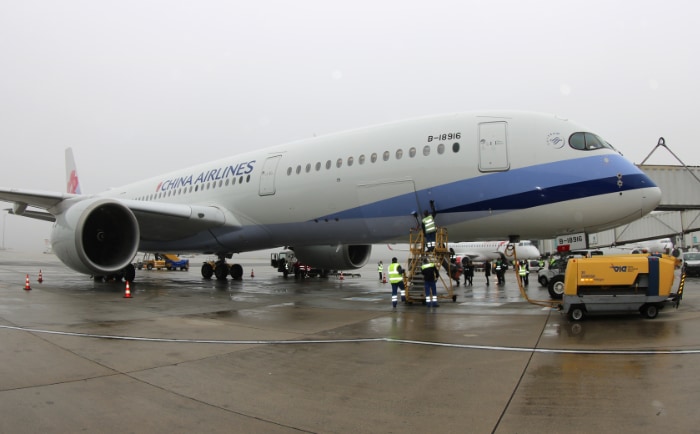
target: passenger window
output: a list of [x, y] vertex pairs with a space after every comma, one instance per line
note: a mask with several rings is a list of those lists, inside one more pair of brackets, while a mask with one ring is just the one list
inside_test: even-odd
[[365, 161], [365, 155], [363, 154], [361, 155], [360, 155], [358, 159], [358, 163], [361, 165], [363, 165]]
[[425, 145], [423, 149], [423, 154], [424, 156], [428, 156], [430, 153], [430, 146], [426, 145]]
[[310, 172], [311, 168], [311, 164], [309, 163], [308, 162], [305, 168], [305, 172], [308, 173]]
[[318, 171], [321, 169], [321, 163], [319, 162], [318, 161], [315, 165], [315, 170]]
[[301, 170], [301, 166], [299, 164], [296, 169], [296, 174], [300, 174]]
[[351, 156], [352, 157], [348, 157], [347, 161], [347, 165], [349, 166], [352, 166], [354, 161], [353, 157]]
[[376, 153], [372, 153], [371, 156], [371, 162], [374, 163], [377, 161], [377, 155]]
[[327, 160], [326, 164], [325, 166], [328, 171], [331, 167], [331, 160]]
[[452, 148], [453, 152], [455, 153], [459, 152], [460, 148], [460, 146], [458, 142], [454, 142]]
[[442, 155], [443, 154], [445, 149], [445, 145], [441, 143], [441, 144], [438, 145], [437, 150], [438, 154]]
[[409, 156], [410, 158], [414, 158], [416, 154], [416, 149], [415, 147], [411, 147], [409, 150]]
[[401, 159], [403, 154], [403, 150], [401, 149], [397, 149], [395, 155], [397, 160], [399, 160]]
[[383, 159], [384, 161], [388, 161], [390, 156], [390, 152], [389, 151], [385, 151], [383, 154]]
[[337, 168], [340, 168], [342, 166], [342, 162], [343, 160], [339, 158], [336, 163]]

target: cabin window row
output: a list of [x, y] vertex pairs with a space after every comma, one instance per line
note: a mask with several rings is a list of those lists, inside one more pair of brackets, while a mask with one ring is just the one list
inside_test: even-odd
[[144, 200], [148, 201], [186, 194], [189, 194], [222, 187], [232, 186], [239, 184], [249, 183], [251, 179], [251, 175], [235, 177], [229, 179], [207, 182], [203, 184], [185, 187], [174, 188], [167, 191], [163, 191], [149, 195], [136, 198], [136, 200]]
[[[356, 162], [354, 156], [350, 156], [345, 159], [339, 158], [334, 162], [331, 160], [326, 160], [325, 165], [318, 161], [313, 165], [307, 162], [305, 166], [299, 164], [294, 168], [291, 166], [286, 169], [288, 177], [294, 173], [301, 174], [303, 170], [307, 174], [313, 169], [318, 172], [324, 167], [328, 171], [334, 166], [340, 169], [344, 164], [350, 168], [357, 162], [358, 165], [365, 165], [367, 158], [364, 153], [358, 156]], [[401, 160], [404, 156], [404, 150], [400, 148], [393, 153], [395, 160]], [[386, 162], [390, 160], [392, 155], [390, 151], [386, 150], [381, 155], [381, 160]], [[432, 151], [430, 145], [425, 145], [422, 150], [422, 154], [426, 157], [430, 155]], [[376, 163], [380, 157], [378, 153], [372, 153], [369, 157], [369, 163]], [[411, 147], [408, 151], [408, 158], [414, 158], [417, 154], [417, 147]], [[437, 155], [443, 155], [445, 152], [445, 145], [441, 143], [436, 148]], [[458, 142], [454, 142], [452, 146], [453, 153], [459, 152], [460, 146]]]

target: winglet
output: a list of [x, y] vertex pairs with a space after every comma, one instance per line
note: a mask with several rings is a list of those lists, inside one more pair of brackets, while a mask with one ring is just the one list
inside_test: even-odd
[[67, 189], [67, 193], [76, 194], [81, 194], [81, 190], [78, 177], [77, 170], [73, 155], [72, 148], [68, 147], [70, 148], [66, 148], [65, 155], [66, 175]]

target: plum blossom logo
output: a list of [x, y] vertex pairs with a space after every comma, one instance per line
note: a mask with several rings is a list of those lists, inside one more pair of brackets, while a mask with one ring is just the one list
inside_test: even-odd
[[556, 132], [557, 133], [550, 133], [547, 137], [547, 144], [552, 147], [556, 149], [562, 148], [565, 142], [560, 133]]

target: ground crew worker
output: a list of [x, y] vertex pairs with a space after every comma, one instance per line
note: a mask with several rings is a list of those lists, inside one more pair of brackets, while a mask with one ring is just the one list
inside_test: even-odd
[[404, 276], [404, 271], [401, 266], [398, 262], [395, 256], [388, 268], [389, 281], [391, 285], [392, 289], [392, 305], [394, 308], [397, 306], [398, 296], [398, 290], [401, 290], [402, 301], [406, 300], [405, 299], [405, 292], [404, 281], [403, 274]]
[[529, 283], [529, 275], [528, 277], [529, 272], [527, 262], [523, 260], [519, 261], [519, 270], [518, 270], [520, 278], [523, 283], [526, 287]]
[[382, 281], [384, 267], [383, 266], [383, 262], [380, 260], [378, 264], [379, 281]]
[[486, 280], [486, 285], [489, 286], [489, 277], [491, 274], [491, 268], [492, 266], [490, 262], [488, 261], [484, 263], [484, 272]]
[[437, 268], [434, 263], [426, 258], [423, 258], [423, 262], [421, 270], [424, 280], [425, 298], [427, 307], [439, 307], [437, 300], [436, 282], [439, 277], [439, 273]]
[[468, 260], [466, 265], [464, 266], [465, 280], [465, 286], [469, 285], [470, 286], [474, 285], [473, 284], [474, 269], [474, 265], [471, 260]]
[[430, 200], [431, 214], [425, 209], [423, 218], [421, 222], [425, 240], [425, 245], [428, 251], [432, 251], [435, 246], [435, 235], [437, 228], [435, 221], [436, 211], [434, 205], [434, 201]]
[[497, 259], [495, 266], [495, 271], [497, 279], [497, 283], [500, 284], [504, 283], [504, 276], [503, 263], [501, 259]]
[[422, 224], [425, 240], [425, 244], [428, 252], [434, 250], [435, 240], [435, 233], [437, 228], [435, 224], [434, 217], [428, 213], [428, 210], [424, 211], [424, 216], [422, 220]]

